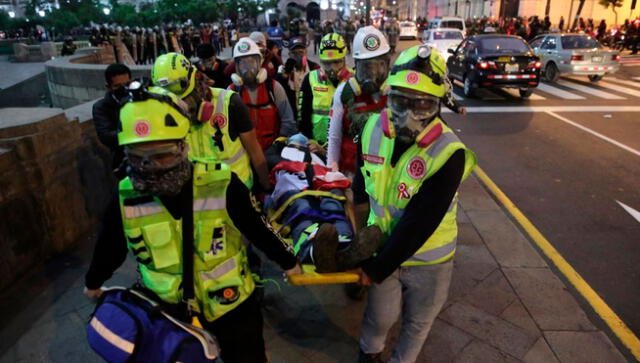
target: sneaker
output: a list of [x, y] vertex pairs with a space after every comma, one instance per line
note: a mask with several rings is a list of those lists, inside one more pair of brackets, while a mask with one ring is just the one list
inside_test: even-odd
[[338, 243], [338, 235], [334, 225], [327, 223], [323, 223], [318, 229], [311, 242], [313, 247], [312, 254], [316, 272], [321, 273], [337, 272], [336, 254]]
[[361, 350], [360, 349], [358, 359], [358, 363], [383, 363], [382, 355], [381, 351], [380, 353], [365, 353]]
[[371, 225], [361, 229], [357, 236], [353, 239], [348, 247], [338, 252], [336, 257], [339, 270], [343, 271], [354, 268], [361, 262], [371, 257], [379, 247], [382, 241], [384, 235], [379, 227], [375, 225]]

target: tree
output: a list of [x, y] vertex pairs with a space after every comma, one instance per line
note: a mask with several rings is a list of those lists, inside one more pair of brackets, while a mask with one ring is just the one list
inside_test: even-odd
[[599, 4], [603, 6], [606, 9], [608, 9], [610, 5], [615, 15], [615, 22], [614, 26], [618, 24], [618, 15], [616, 9], [617, 8], [619, 8], [623, 6], [623, 0], [599, 0]]

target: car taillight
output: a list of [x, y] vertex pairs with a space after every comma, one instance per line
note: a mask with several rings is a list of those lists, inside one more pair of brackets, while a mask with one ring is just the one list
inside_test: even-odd
[[542, 63], [539, 61], [533, 61], [529, 63], [528, 68], [539, 69], [542, 67]]
[[620, 61], [620, 57], [621, 58], [619, 54], [614, 54], [613, 56], [612, 54], [611, 60], [616, 61]]
[[483, 70], [492, 69], [497, 69], [495, 62], [489, 61], [481, 61], [477, 63], [476, 68], [479, 69]]
[[571, 61], [583, 61], [584, 58], [583, 55], [572, 55], [571, 57]]

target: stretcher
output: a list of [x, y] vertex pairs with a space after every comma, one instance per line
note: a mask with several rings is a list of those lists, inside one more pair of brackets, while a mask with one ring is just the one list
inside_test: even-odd
[[[333, 198], [345, 203], [345, 212], [351, 221], [353, 221], [351, 204], [346, 197], [336, 195], [326, 191], [307, 190], [299, 193], [291, 197], [276, 210], [268, 210], [267, 215], [268, 221], [274, 229], [280, 232], [285, 241], [291, 245], [297, 254], [297, 249], [291, 236], [289, 226], [283, 226], [282, 216], [289, 205], [299, 198], [312, 196], [317, 197], [326, 197]], [[351, 272], [317, 273], [313, 264], [302, 264], [302, 274], [291, 275], [288, 278], [289, 283], [300, 286], [311, 285], [342, 284], [355, 283], [359, 281], [359, 275]]]

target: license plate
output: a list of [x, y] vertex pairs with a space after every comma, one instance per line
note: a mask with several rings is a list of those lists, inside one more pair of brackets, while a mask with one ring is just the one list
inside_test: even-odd
[[507, 57], [500, 57], [498, 58], [498, 62], [507, 62], [511, 61], [511, 57], [505, 56]]
[[508, 72], [518, 72], [519, 70], [519, 65], [517, 64], [505, 64], [505, 71]]
[[601, 56], [595, 56], [591, 58], [592, 60], [592, 62], [602, 62], [603, 57]]

